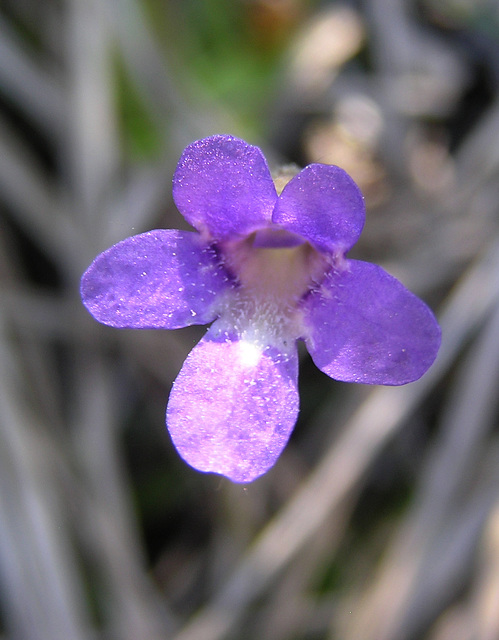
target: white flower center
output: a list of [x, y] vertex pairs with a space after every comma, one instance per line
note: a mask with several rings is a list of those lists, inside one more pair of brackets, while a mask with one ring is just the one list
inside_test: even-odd
[[241, 363], [244, 367], [251, 368], [255, 367], [258, 363], [261, 357], [262, 349], [256, 344], [245, 339], [241, 339], [238, 344], [239, 352], [239, 358]]
[[242, 341], [241, 357], [247, 362], [256, 362], [262, 350], [269, 345], [277, 346], [285, 352], [303, 332], [298, 304], [304, 295], [321, 281], [328, 267], [327, 259], [306, 242], [296, 245], [296, 235], [287, 245], [276, 247], [271, 244], [270, 248], [255, 245], [256, 233], [243, 240], [222, 246], [225, 267], [237, 280], [239, 286], [226, 297], [220, 311], [221, 319], [219, 323], [220, 329], [228, 332], [235, 331]]

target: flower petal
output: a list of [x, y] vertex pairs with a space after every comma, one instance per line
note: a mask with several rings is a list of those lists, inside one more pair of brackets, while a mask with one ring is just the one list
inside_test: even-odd
[[287, 442], [296, 422], [299, 403], [297, 388], [297, 350], [285, 356], [272, 346], [262, 351], [252, 343], [216, 336], [216, 331], [211, 331], [190, 353], [172, 388], [167, 411], [167, 426], [177, 451], [188, 464], [201, 471], [221, 474], [236, 482], [251, 482], [273, 466]]
[[348, 259], [341, 271], [332, 271], [326, 278], [320, 289], [309, 296], [304, 302], [305, 322], [309, 331], [306, 341], [308, 349], [316, 365], [328, 375], [338, 380], [374, 384], [399, 385], [414, 381], [422, 376], [434, 361], [440, 344], [441, 332], [438, 324], [429, 308], [397, 280], [376, 265]]
[[276, 205], [272, 219], [273, 223], [305, 238], [319, 250], [337, 253], [344, 253], [353, 246], [360, 236], [365, 220], [365, 207], [363, 197], [358, 187], [346, 172], [337, 166], [318, 164], [311, 164], [294, 177], [285, 187]]
[[176, 205], [187, 221], [200, 231], [207, 230], [212, 237], [221, 240], [243, 235], [269, 224], [277, 195], [267, 163], [260, 149], [232, 136], [218, 135], [194, 142], [185, 149], [178, 164], [173, 181], [173, 195]]
[[107, 325], [120, 328], [163, 328], [172, 329], [195, 324], [203, 324], [213, 321], [216, 316], [212, 306], [219, 293], [231, 285], [225, 273], [218, 265], [216, 254], [196, 233], [173, 230], [156, 230], [125, 239], [98, 256], [83, 276], [81, 283], [81, 294], [84, 305], [97, 320]]

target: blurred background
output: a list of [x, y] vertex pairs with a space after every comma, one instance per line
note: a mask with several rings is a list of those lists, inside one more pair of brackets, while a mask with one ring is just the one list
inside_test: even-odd
[[[0, 0], [0, 638], [7, 640], [493, 640], [499, 639], [499, 442], [498, 438], [499, 322], [499, 3], [495, 0], [345, 0]], [[367, 226], [354, 255], [381, 264], [435, 308], [443, 329], [443, 345], [437, 362], [421, 381], [397, 389], [337, 383], [318, 371], [304, 352], [300, 369], [301, 413], [294, 435], [274, 469], [248, 487], [194, 471], [177, 458], [163, 423], [169, 389], [189, 350], [204, 333], [202, 326], [170, 332], [112, 330], [95, 322], [82, 307], [78, 292], [80, 275], [99, 251], [128, 236], [157, 227], [187, 228], [171, 199], [171, 178], [180, 153], [187, 143], [213, 133], [230, 133], [262, 146], [271, 164], [323, 162], [341, 165], [355, 178], [367, 198]]]

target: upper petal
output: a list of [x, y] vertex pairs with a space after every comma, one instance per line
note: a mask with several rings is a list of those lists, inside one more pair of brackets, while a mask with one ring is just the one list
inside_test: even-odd
[[267, 471], [274, 464], [288, 440], [296, 421], [299, 403], [297, 388], [297, 351], [284, 355], [271, 346], [263, 351], [251, 343], [226, 337], [217, 337], [215, 331], [211, 331], [190, 353], [172, 388], [167, 411], [167, 425], [176, 449], [188, 464], [201, 471], [221, 474], [236, 482], [250, 482]]
[[338, 380], [374, 384], [399, 385], [413, 381], [422, 376], [434, 361], [440, 344], [441, 332], [435, 317], [426, 304], [404, 287], [400, 282], [376, 265], [348, 259], [343, 270], [330, 272], [320, 289], [309, 296], [304, 303], [305, 320], [308, 330], [305, 342], [316, 365], [328, 375]]
[[359, 238], [365, 219], [365, 207], [363, 197], [358, 187], [346, 172], [337, 166], [318, 164], [310, 164], [289, 181], [279, 198], [272, 217], [273, 223], [302, 236], [321, 251], [343, 253], [352, 247]]
[[178, 164], [173, 181], [173, 198], [179, 210], [188, 222], [201, 231], [207, 230], [212, 237], [218, 239], [226, 239], [247, 234], [269, 223], [277, 195], [267, 163], [260, 149], [232, 136], [218, 135], [194, 142], [185, 149]]
[[82, 277], [81, 286], [81, 295], [84, 305], [95, 318], [106, 325], [122, 328], [161, 328], [172, 329], [195, 324], [203, 324], [213, 321], [216, 316], [212, 309], [213, 303], [219, 294], [230, 285], [225, 273], [218, 265], [214, 251], [202, 241], [198, 233], [173, 230], [156, 230], [128, 238], [115, 245], [97, 257]]

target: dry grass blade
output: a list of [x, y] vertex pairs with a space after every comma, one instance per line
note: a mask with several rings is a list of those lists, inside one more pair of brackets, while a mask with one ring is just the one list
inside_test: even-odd
[[65, 126], [64, 94], [55, 74], [51, 74], [48, 70], [33, 61], [33, 56], [29, 55], [6, 21], [0, 17], [0, 83], [12, 101], [16, 103], [46, 134], [53, 138], [58, 139]]
[[[78, 380], [77, 389], [78, 395], [73, 427], [74, 438], [73, 447], [83, 479], [79, 497], [82, 509], [86, 511], [85, 524], [81, 532], [82, 542], [98, 561], [100, 576], [105, 589], [109, 611], [106, 625], [116, 637], [123, 639], [149, 638], [158, 640], [165, 634], [166, 609], [159, 601], [152, 585], [144, 574], [144, 562], [130, 502], [130, 488], [121, 461], [117, 428], [120, 416], [120, 409], [113, 374], [98, 352], [75, 350], [74, 373]], [[75, 526], [81, 526], [81, 515], [77, 510]]]
[[114, 187], [118, 172], [119, 148], [117, 137], [114, 98], [115, 89], [113, 79], [112, 41], [110, 31], [101, 2], [93, 0], [83, 3], [75, 0], [68, 3], [67, 39], [70, 85], [68, 98], [70, 102], [68, 135], [71, 142], [65, 152], [69, 151], [70, 183], [78, 210], [87, 224], [95, 228], [94, 232], [98, 237], [105, 214], [106, 199]]
[[2, 326], [0, 346], [0, 437], [2, 441], [0, 471], [0, 573], [8, 599], [8, 627], [14, 631], [15, 636], [31, 640], [86, 640], [88, 623], [83, 607], [82, 586], [68, 536], [67, 523], [58, 488], [58, 478], [53, 469], [54, 452], [49, 435], [24, 406], [22, 395], [25, 390], [21, 384], [15, 358], [8, 345]]
[[68, 269], [72, 270], [75, 252], [78, 256], [78, 248], [75, 243], [77, 235], [71, 222], [65, 214], [54, 185], [47, 181], [37, 160], [15, 135], [12, 129], [0, 118], [0, 190], [4, 199], [8, 203], [14, 217], [29, 236], [36, 238], [47, 255], [55, 255]]

